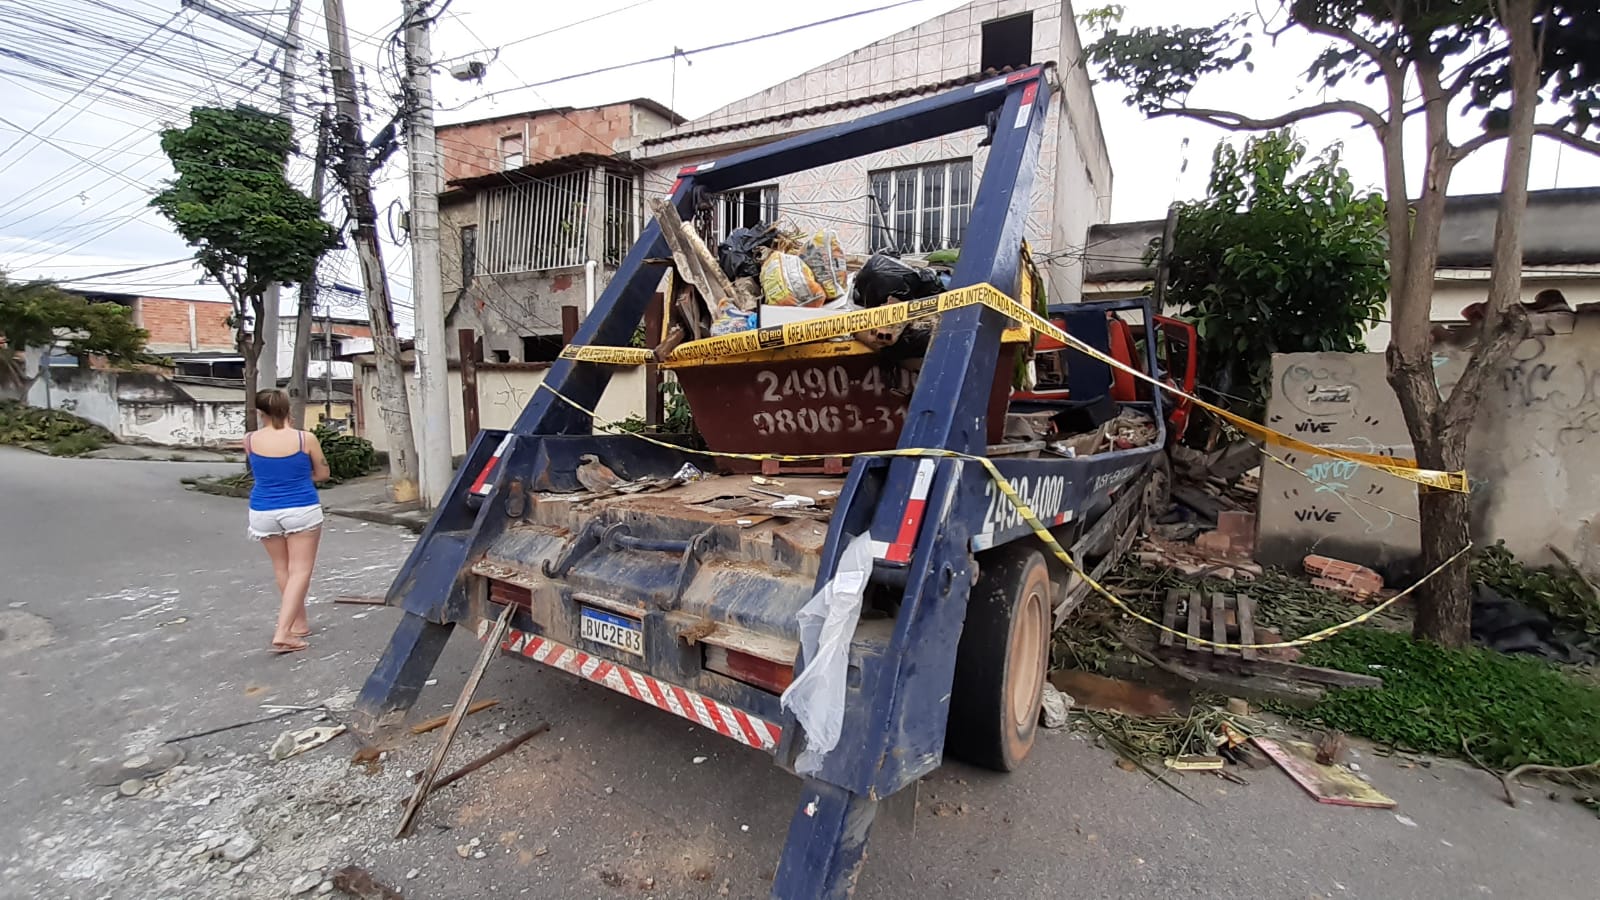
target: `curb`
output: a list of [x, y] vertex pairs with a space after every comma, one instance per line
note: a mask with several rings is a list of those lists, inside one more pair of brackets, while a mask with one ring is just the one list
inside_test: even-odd
[[187, 484], [190, 489], [199, 492], [238, 499], [248, 499], [250, 489], [248, 487], [224, 485], [206, 481], [196, 480]]
[[399, 514], [356, 508], [341, 508], [327, 507], [325, 511], [329, 514], [380, 524], [405, 528], [416, 534], [420, 534], [426, 527], [426, 519], [418, 520], [414, 514]]

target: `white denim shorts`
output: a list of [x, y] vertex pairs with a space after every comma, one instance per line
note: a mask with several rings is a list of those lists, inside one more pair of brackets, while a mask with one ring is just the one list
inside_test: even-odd
[[320, 527], [324, 520], [323, 510], [319, 503], [306, 506], [268, 510], [248, 510], [248, 530], [250, 537], [256, 540], [306, 531]]

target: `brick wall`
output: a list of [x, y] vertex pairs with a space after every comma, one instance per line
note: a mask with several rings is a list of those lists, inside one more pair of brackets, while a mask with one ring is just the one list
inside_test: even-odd
[[527, 136], [523, 157], [526, 164], [579, 153], [613, 154], [613, 141], [633, 135], [634, 108], [629, 102], [567, 111], [563, 114], [549, 111], [439, 127], [437, 131], [446, 182], [502, 171], [498, 139], [506, 135]]
[[[234, 349], [234, 334], [227, 321], [231, 314], [231, 305], [223, 303], [152, 297], [139, 297], [133, 310], [136, 323], [149, 332], [148, 347], [154, 353], [189, 351], [228, 351]], [[190, 347], [190, 308], [194, 309], [194, 334], [197, 345]]]

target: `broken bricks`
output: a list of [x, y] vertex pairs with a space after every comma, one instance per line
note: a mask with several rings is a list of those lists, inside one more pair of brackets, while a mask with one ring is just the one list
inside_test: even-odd
[[1357, 564], [1318, 555], [1309, 555], [1303, 560], [1304, 571], [1314, 576], [1311, 584], [1364, 601], [1371, 599], [1384, 588], [1383, 577], [1373, 570]]

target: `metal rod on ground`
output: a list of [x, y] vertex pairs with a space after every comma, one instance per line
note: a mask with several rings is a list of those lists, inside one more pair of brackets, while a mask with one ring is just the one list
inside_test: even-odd
[[411, 194], [410, 239], [412, 248], [415, 349], [420, 407], [419, 450], [421, 496], [426, 509], [442, 503], [452, 478], [445, 315], [440, 269], [438, 195], [440, 188], [440, 166], [434, 126], [431, 69], [429, 0], [404, 0], [405, 92], [409, 169]]
[[535, 727], [502, 744], [498, 747], [482, 755], [449, 774], [437, 780], [432, 787], [435, 792], [441, 789], [515, 749], [534, 737], [550, 729], [549, 723], [541, 723]]
[[432, 788], [435, 779], [462, 721], [464, 721], [474, 695], [490, 662], [499, 651], [509, 627], [514, 604], [506, 604], [490, 633], [453, 709], [429, 763], [401, 819], [394, 836], [397, 840], [408, 835], [416, 817]]

